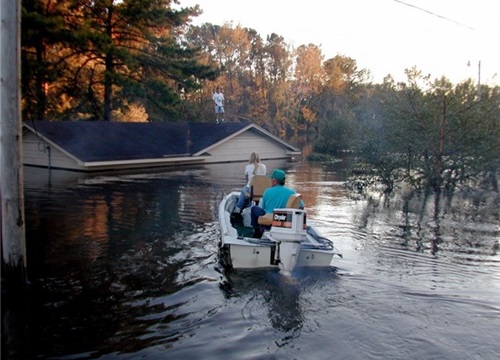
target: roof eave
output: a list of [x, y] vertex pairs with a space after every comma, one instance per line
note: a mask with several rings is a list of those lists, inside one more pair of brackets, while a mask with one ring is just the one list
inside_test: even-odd
[[89, 170], [93, 170], [101, 168], [120, 168], [158, 166], [165, 165], [193, 163], [197, 162], [201, 162], [211, 157], [209, 156], [186, 156], [182, 157], [171, 157], [167, 158], [145, 159], [124, 160], [108, 161], [82, 162], [79, 164]]

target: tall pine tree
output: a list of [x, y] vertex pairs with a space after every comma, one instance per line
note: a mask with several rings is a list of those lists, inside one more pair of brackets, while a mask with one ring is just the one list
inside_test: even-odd
[[[163, 0], [63, 0], [55, 3], [47, 0], [23, 0], [23, 74], [26, 78], [23, 83], [26, 108], [30, 109], [29, 114], [38, 118], [47, 118], [47, 107], [43, 99], [51, 98], [54, 102], [49, 117], [71, 117], [110, 121], [113, 119], [113, 111], [134, 104], [144, 107], [151, 120], [163, 120], [167, 117], [175, 117], [182, 94], [200, 88], [200, 79], [213, 79], [218, 75], [217, 70], [198, 61], [198, 50], [179, 40], [182, 30], [199, 11], [197, 7], [175, 9], [171, 6], [178, 1]], [[34, 64], [38, 66], [27, 69]]]

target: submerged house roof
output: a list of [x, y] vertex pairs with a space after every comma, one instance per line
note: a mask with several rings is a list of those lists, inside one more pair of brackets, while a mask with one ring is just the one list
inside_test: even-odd
[[251, 151], [259, 151], [262, 159], [275, 159], [291, 157], [300, 154], [300, 150], [287, 143], [253, 123], [170, 123], [166, 122], [156, 123], [70, 121], [48, 122], [43, 120], [23, 123], [23, 164], [30, 166], [49, 167], [80, 171], [90, 171], [176, 165], [239, 161], [247, 161]]

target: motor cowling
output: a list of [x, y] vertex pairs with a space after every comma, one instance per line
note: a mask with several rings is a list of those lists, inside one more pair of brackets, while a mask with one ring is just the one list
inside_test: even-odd
[[294, 269], [299, 255], [301, 241], [306, 234], [306, 213], [304, 210], [296, 209], [276, 209], [273, 213], [273, 219], [270, 231], [270, 238], [277, 242], [277, 255], [279, 258], [279, 266], [281, 271], [289, 276]]
[[285, 241], [300, 241], [306, 232], [306, 211], [299, 209], [275, 209], [273, 213], [272, 225], [270, 230], [273, 235]]

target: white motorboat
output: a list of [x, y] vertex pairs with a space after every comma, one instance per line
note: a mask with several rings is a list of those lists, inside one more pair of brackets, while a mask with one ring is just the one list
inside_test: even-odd
[[219, 220], [221, 232], [221, 246], [223, 251], [227, 253], [227, 265], [235, 269], [279, 268], [282, 273], [289, 275], [298, 267], [330, 267], [334, 256], [343, 257], [334, 246], [332, 241], [322, 236], [311, 226], [307, 222], [306, 210], [289, 207], [275, 210], [269, 220], [270, 228], [264, 231], [261, 238], [253, 238], [253, 229], [250, 224], [250, 208], [246, 208], [240, 216], [234, 216], [233, 212], [241, 192], [234, 191], [225, 196], [219, 206]]

